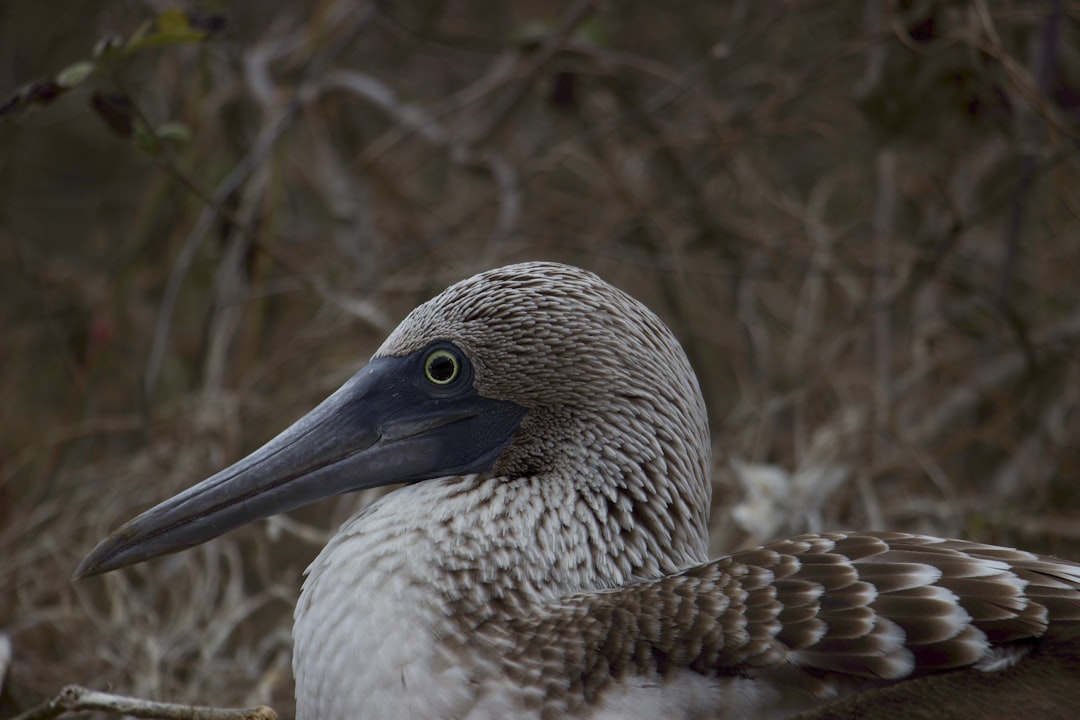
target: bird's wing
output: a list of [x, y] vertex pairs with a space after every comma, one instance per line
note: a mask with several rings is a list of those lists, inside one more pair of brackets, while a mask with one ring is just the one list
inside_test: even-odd
[[551, 673], [581, 687], [562, 688], [590, 702], [610, 684], [631, 675], [659, 678], [687, 669], [703, 675], [759, 677], [798, 686], [822, 697], [836, 691], [835, 682], [867, 688], [969, 665], [989, 671], [1012, 665], [1053, 628], [1080, 624], [1080, 565], [1007, 548], [900, 533], [827, 533], [799, 536], [735, 554], [660, 579], [643, 581], [615, 589], [565, 597], [542, 612], [513, 620], [516, 637], [534, 640], [518, 646], [560, 672]]

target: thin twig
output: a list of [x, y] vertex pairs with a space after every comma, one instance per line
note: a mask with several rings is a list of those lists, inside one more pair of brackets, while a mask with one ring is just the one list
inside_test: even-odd
[[68, 685], [54, 698], [17, 716], [12, 720], [50, 720], [70, 712], [91, 711], [103, 712], [111, 715], [166, 720], [278, 720], [278, 715], [272, 708], [265, 706], [239, 709], [189, 705], [159, 702], [91, 690], [77, 685]]
[[[173, 165], [172, 169], [183, 184], [206, 203], [194, 227], [186, 239], [170, 275], [160, 307], [143, 382], [144, 400], [148, 409], [162, 368], [173, 315], [183, 281], [198, 249], [215, 221], [222, 217], [231, 220], [230, 214], [224, 210], [227, 200], [269, 156], [277, 141], [311, 99], [311, 88], [316, 78], [325, 74], [331, 61], [339, 56], [378, 15], [377, 3], [371, 3], [365, 12], [358, 15], [349, 32], [338, 42], [314, 59], [309, 65], [299, 86], [285, 106], [263, 126], [253, 146], [209, 197]], [[284, 259], [263, 244], [259, 248], [279, 263]], [[322, 286], [316, 281], [308, 281], [317, 292]], [[250, 237], [252, 228], [244, 227], [243, 231]], [[319, 292], [323, 296], [329, 298], [329, 293]]]

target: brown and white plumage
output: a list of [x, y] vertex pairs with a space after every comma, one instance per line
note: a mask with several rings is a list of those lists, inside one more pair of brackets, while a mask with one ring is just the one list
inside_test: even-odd
[[[493, 270], [463, 281], [413, 311], [379, 349], [371, 365], [322, 405], [251, 457], [137, 518], [98, 546], [78, 572], [100, 572], [195, 544], [237, 525], [336, 492], [401, 480], [410, 482], [367, 507], [345, 524], [310, 567], [296, 613], [294, 662], [299, 717], [314, 720], [360, 717], [707, 718], [782, 717], [805, 710], [820, 718], [882, 716], [924, 692], [940, 716], [962, 717], [972, 703], [946, 681], [991, 678], [993, 688], [1039, 693], [1037, 677], [1054, 684], [1062, 676], [1034, 669], [1048, 657], [1074, 662], [1080, 625], [1080, 565], [1010, 549], [899, 533], [828, 533], [802, 536], [706, 562], [709, 443], [704, 405], [693, 372], [672, 333], [647, 308], [586, 271], [551, 263], [528, 263]], [[1080, 679], [1070, 696], [1056, 684], [1063, 717], [1080, 699]]]

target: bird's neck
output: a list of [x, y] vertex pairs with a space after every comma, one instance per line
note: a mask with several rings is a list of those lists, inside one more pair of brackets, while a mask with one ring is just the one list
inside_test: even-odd
[[[433, 683], [440, 672], [460, 672], [470, 656], [469, 639], [484, 626], [512, 614], [532, 612], [540, 604], [571, 593], [619, 586], [637, 577], [654, 576], [703, 559], [705, 540], [678, 551], [646, 532], [633, 532], [633, 521], [641, 517], [630, 502], [595, 493], [568, 478], [495, 478], [463, 477], [422, 482], [393, 491], [348, 520], [311, 565], [296, 611], [294, 668], [296, 673], [298, 710], [301, 717], [349, 717], [347, 709], [353, 700], [369, 708], [387, 707], [387, 717], [402, 716], [402, 689], [415, 675], [415, 682]], [[417, 716], [448, 716], [452, 707], [415, 707]], [[442, 699], [453, 702], [453, 692]]]
[[[380, 584], [391, 575], [409, 580], [426, 594], [466, 604], [456, 609], [468, 614], [503, 600], [516, 604], [543, 601], [566, 594], [618, 586], [636, 577], [654, 577], [703, 560], [703, 548], [672, 548], [668, 531], [658, 540], [644, 528], [634, 527], [645, 515], [629, 498], [618, 499], [570, 478], [547, 476], [524, 478], [487, 478], [471, 476], [428, 481], [403, 487], [379, 499], [346, 522], [309, 569], [308, 585], [324, 581], [321, 570], [327, 566], [355, 568], [355, 574]], [[479, 594], [480, 607], [473, 607], [469, 595]]]
[[[346, 522], [311, 565], [296, 609], [294, 662], [298, 718], [350, 718], [362, 706], [366, 717], [449, 717], [472, 701], [452, 690], [469, 686], [454, 674], [470, 671], [468, 644], [476, 629], [501, 615], [535, 605], [552, 596], [590, 587], [617, 585], [621, 580], [617, 568], [593, 563], [586, 548], [548, 540], [566, 531], [562, 518], [548, 513], [544, 495], [527, 482], [510, 483], [466, 477], [417, 483], [391, 492]], [[584, 542], [585, 532], [572, 533]], [[408, 689], [425, 686], [425, 693]]]

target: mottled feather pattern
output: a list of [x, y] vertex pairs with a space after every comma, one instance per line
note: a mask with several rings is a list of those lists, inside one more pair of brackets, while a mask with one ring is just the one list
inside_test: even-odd
[[[504, 631], [516, 637], [510, 666], [544, 666], [544, 671], [520, 681], [543, 683], [547, 697], [556, 696], [570, 713], [595, 701], [598, 694], [634, 675], [662, 679], [687, 669], [706, 676], [772, 677], [769, 671], [798, 669], [808, 675], [800, 685], [827, 697], [848, 684], [865, 688], [872, 681], [889, 682], [975, 664], [994, 653], [992, 642], [1020, 643], [1014, 662], [1046, 632], [1050, 622], [1073, 622], [1080, 611], [1080, 567], [978, 544], [899, 533], [828, 533], [800, 536], [717, 560], [658, 580], [637, 582], [614, 590], [569, 596], [525, 614], [507, 617]], [[1060, 605], [1041, 603], [1049, 596]]]
[[376, 356], [408, 354], [437, 339], [450, 339], [465, 351], [475, 368], [475, 386], [484, 396], [509, 398], [530, 409], [518, 434], [494, 467], [493, 474], [514, 478], [556, 476], [578, 468], [574, 481], [583, 485], [580, 501], [592, 512], [574, 514], [588, 523], [590, 551], [605, 553], [622, 545], [612, 535], [634, 535], [627, 544], [644, 543], [640, 558], [631, 562], [631, 576], [646, 576], [670, 572], [707, 558], [708, 514], [711, 502], [707, 416], [697, 379], [683, 351], [659, 318], [633, 298], [579, 269], [551, 263], [526, 263], [485, 272], [449, 287], [445, 292], [414, 309], [377, 351]]

